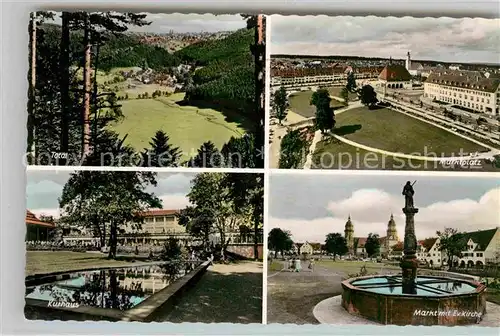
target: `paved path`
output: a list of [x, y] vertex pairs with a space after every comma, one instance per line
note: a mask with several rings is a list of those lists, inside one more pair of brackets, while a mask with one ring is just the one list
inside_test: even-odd
[[284, 270], [270, 274], [267, 279], [268, 300], [267, 301], [267, 323], [319, 324], [313, 314], [314, 307], [318, 302], [341, 293], [341, 287], [340, 283], [344, 275], [323, 267], [316, 265], [313, 271], [307, 269], [307, 262], [301, 264], [305, 268], [300, 272], [293, 272], [289, 270]]
[[238, 262], [240, 263], [226, 265], [222, 264], [216, 264], [210, 267], [195, 286], [183, 295], [176, 306], [155, 320], [157, 322], [167, 322], [180, 323], [184, 322], [217, 323], [262, 323], [262, 288], [263, 266], [261, 262]]

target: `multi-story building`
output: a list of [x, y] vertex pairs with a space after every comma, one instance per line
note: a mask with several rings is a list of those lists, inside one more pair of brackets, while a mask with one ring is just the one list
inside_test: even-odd
[[275, 91], [281, 87], [283, 87], [288, 90], [307, 89], [315, 87], [329, 86], [345, 82], [350, 71], [354, 71], [354, 77], [357, 79], [367, 79], [376, 78], [380, 70], [380, 67], [354, 69], [351, 67], [334, 67], [330, 68], [310, 68], [287, 70], [273, 70], [271, 74], [271, 91]]
[[[469, 232], [465, 233], [465, 238], [467, 242], [466, 248], [461, 254], [461, 258], [454, 257], [453, 263], [457, 266], [462, 267], [481, 267], [487, 264], [500, 264], [500, 228], [498, 228]], [[440, 251], [440, 240], [438, 237], [427, 253], [425, 260], [431, 267], [446, 265], [448, 260], [446, 253], [444, 251]]]
[[499, 115], [500, 105], [500, 78], [492, 77], [487, 77], [482, 73], [478, 71], [446, 70], [441, 71], [435, 71], [431, 73], [424, 83], [424, 97], [434, 100], [458, 106], [472, 111], [484, 113], [493, 116]]
[[[118, 244], [128, 246], [134, 246], [142, 244], [158, 245], [170, 238], [175, 238], [185, 243], [190, 240], [190, 236], [186, 231], [184, 226], [179, 225], [176, 214], [179, 210], [151, 210], [140, 214], [143, 218], [143, 223], [139, 224], [135, 223], [128, 223], [118, 235]], [[72, 227], [70, 228], [63, 228], [63, 240], [65, 244], [85, 243], [89, 244], [100, 245], [99, 238], [93, 230], [83, 226], [79, 228]], [[109, 224], [101, 229], [105, 230], [106, 236], [109, 237]]]

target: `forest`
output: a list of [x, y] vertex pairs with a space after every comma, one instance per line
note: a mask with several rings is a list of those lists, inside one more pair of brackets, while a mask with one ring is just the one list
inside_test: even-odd
[[[123, 119], [120, 102], [113, 90], [104, 83], [98, 83], [97, 70], [107, 72], [115, 68], [143, 67], [145, 63], [153, 70], [165, 71], [181, 64], [194, 64], [196, 70], [192, 72], [190, 85], [185, 87], [185, 100], [188, 104], [201, 102], [215, 106], [234, 107], [235, 112], [253, 117], [256, 128], [262, 128], [263, 108], [256, 110], [257, 96], [263, 94], [263, 82], [256, 83], [256, 74], [263, 71], [263, 61], [256, 65], [257, 28], [255, 17], [246, 17], [248, 28], [239, 30], [223, 39], [203, 41], [188, 46], [172, 54], [164, 48], [143, 43], [135, 34], [128, 34], [129, 27], [149, 25], [146, 14], [100, 12], [96, 13], [78, 12], [37, 12], [32, 14], [29, 27], [30, 39], [30, 66], [28, 76], [30, 84], [28, 104], [28, 137], [27, 150], [28, 164], [47, 164], [58, 154], [58, 164], [69, 164], [96, 165], [99, 159], [101, 165], [117, 165], [112, 158], [110, 162], [103, 162], [101, 154], [106, 153], [132, 155], [134, 149], [124, 145], [124, 137], [109, 129], [109, 124]], [[253, 137], [257, 142], [254, 147], [261, 148], [263, 131]], [[49, 22], [57, 15], [63, 20], [60, 26]], [[262, 61], [264, 55], [262, 47], [258, 52]], [[120, 162], [119, 165], [130, 165], [132, 162]]]

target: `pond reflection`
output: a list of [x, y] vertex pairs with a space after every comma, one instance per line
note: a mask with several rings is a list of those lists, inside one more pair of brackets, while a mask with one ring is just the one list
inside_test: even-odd
[[73, 304], [112, 309], [126, 310], [136, 306], [155, 293], [166, 287], [193, 270], [198, 264], [181, 262], [174, 262], [160, 265], [101, 270], [95, 271], [73, 273], [69, 274], [69, 279], [26, 288], [26, 298], [58, 303]]

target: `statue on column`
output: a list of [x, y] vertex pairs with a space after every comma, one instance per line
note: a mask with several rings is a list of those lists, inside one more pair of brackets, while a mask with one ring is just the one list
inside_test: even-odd
[[407, 182], [403, 189], [402, 193], [405, 197], [405, 208], [408, 209], [413, 209], [414, 207], [413, 197], [415, 192], [414, 191], [413, 186], [416, 182], [416, 181], [412, 183], [409, 181], [407, 181]]

